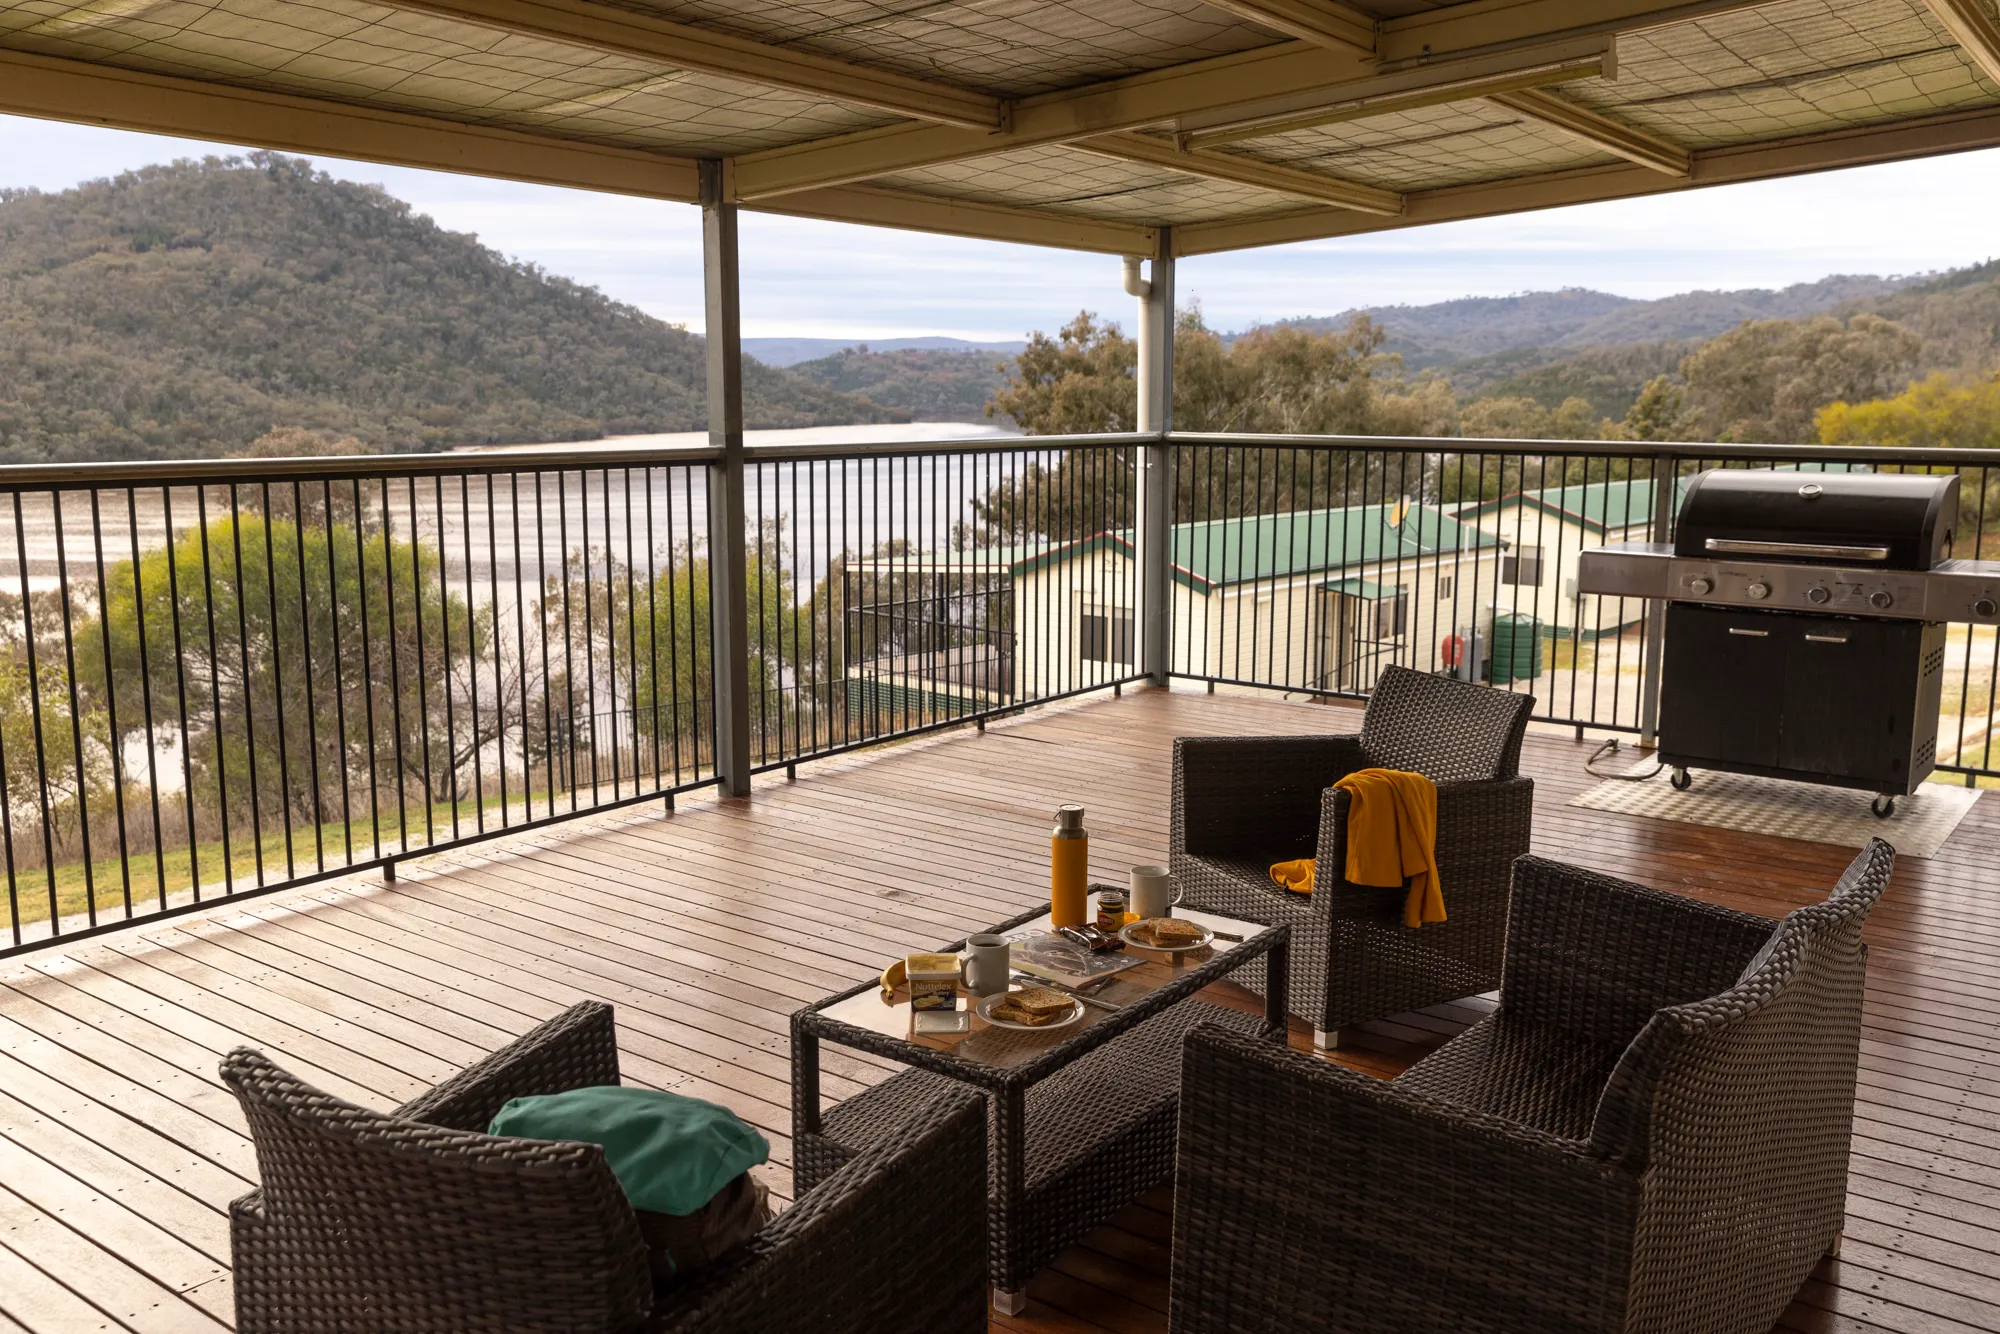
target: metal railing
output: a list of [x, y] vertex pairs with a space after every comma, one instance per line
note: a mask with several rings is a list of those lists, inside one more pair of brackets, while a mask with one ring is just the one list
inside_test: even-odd
[[[1390, 662], [1535, 694], [1539, 720], [1626, 733], [1651, 731], [1660, 621], [1646, 604], [1577, 593], [1576, 556], [1594, 542], [1670, 536], [1682, 478], [1705, 466], [1955, 469], [1965, 478], [1959, 555], [1993, 554], [2000, 517], [1988, 455], [1958, 452], [1172, 434], [846, 447], [750, 446], [743, 469], [745, 594], [740, 621], [718, 640], [712, 592], [714, 449], [567, 448], [460, 455], [0, 469], [0, 813], [7, 893], [2, 952], [401, 860], [716, 783], [719, 736], [747, 738], [751, 771], [772, 770], [1151, 676], [1360, 698]], [[1973, 777], [1998, 773], [1991, 741], [2000, 658], [1992, 628], [1952, 627], [1940, 767]], [[741, 643], [751, 689], [723, 717], [714, 687], [714, 642]]]
[[756, 448], [744, 469], [746, 601], [740, 626], [751, 686], [738, 717], [717, 718], [709, 494], [719, 450], [579, 448], [441, 456], [0, 468], [0, 828], [8, 896], [0, 951], [23, 949], [209, 903], [404, 860], [716, 783], [719, 734], [747, 737], [753, 770], [768, 770], [1132, 679], [1134, 664], [1063, 660], [1075, 583], [1045, 576], [1051, 561], [1083, 573], [1093, 599], [1134, 606], [1131, 562], [1092, 540], [1115, 526], [1132, 469], [1129, 439], [1095, 438], [986, 445], [909, 445], [856, 451]]
[[[1657, 604], [1581, 593], [1575, 585], [1578, 554], [1605, 541], [1671, 541], [1684, 478], [1709, 467], [1957, 472], [1962, 478], [1958, 557], [2000, 558], [2000, 459], [1984, 451], [1639, 443], [1242, 436], [1171, 435], [1174, 589], [1164, 613], [1171, 619], [1170, 675], [1328, 698], [1361, 698], [1387, 664], [1462, 676], [1535, 696], [1537, 721], [1651, 737], [1656, 724], [1662, 616]], [[1973, 780], [2000, 774], [1993, 736], [2000, 657], [1995, 627], [1954, 625], [1949, 630], [1938, 768]]]

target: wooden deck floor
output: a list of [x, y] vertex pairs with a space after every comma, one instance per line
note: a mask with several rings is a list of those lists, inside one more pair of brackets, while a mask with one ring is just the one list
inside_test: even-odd
[[[806, 768], [797, 783], [761, 784], [751, 801], [684, 801], [679, 814], [630, 813], [408, 867], [400, 884], [334, 883], [256, 900], [0, 966], [0, 1332], [219, 1330], [230, 1322], [226, 1202], [253, 1183], [254, 1161], [233, 1102], [213, 1078], [221, 1054], [248, 1041], [329, 1090], [378, 1107], [401, 1100], [581, 996], [616, 1004], [628, 1079], [728, 1102], [771, 1138], [773, 1190], [789, 1194], [786, 1016], [790, 1008], [871, 972], [885, 959], [1019, 910], [1045, 891], [1046, 825], [1059, 799], [1087, 802], [1097, 876], [1165, 855], [1169, 740], [1176, 734], [1346, 730], [1351, 712], [1269, 700], [1141, 691], [966, 734]], [[1963, 1334], [2000, 1325], [2000, 808], [1983, 800], [1936, 860], [1904, 862], [1867, 932], [1873, 946], [1846, 1252], [1816, 1272], [1781, 1325], [1788, 1330]], [[1563, 804], [1585, 785], [1581, 748], [1564, 738], [1532, 737], [1524, 763], [1538, 782], [1536, 851], [1769, 915], [1817, 897], [1849, 857], [1849, 850], [1581, 811]], [[1158, 1191], [1066, 1255], [1034, 1283], [1032, 1311], [995, 1329], [1133, 1334], [1163, 1329], [1170, 1198]], [[1449, 1011], [1380, 1026], [1348, 1063], [1389, 1075], [1463, 1022]], [[824, 1084], [837, 1097], [883, 1076], [883, 1063], [826, 1048]]]

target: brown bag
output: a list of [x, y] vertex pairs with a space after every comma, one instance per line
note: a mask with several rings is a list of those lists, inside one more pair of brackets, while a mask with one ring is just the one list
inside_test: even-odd
[[664, 1286], [707, 1267], [757, 1234], [771, 1218], [767, 1189], [745, 1172], [731, 1181], [703, 1207], [683, 1217], [644, 1210], [635, 1211], [648, 1250], [655, 1286]]

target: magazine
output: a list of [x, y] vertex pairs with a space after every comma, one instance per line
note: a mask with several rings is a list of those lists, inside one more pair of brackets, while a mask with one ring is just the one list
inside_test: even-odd
[[1120, 951], [1094, 953], [1083, 946], [1049, 931], [1033, 928], [1021, 928], [1006, 934], [1010, 947], [1010, 966], [1015, 970], [1072, 988], [1099, 981], [1145, 962], [1142, 958]]

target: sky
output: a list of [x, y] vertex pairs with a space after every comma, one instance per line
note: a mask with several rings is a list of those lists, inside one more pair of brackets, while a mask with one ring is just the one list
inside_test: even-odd
[[[1780, 287], [1837, 273], [1908, 274], [1976, 263], [2000, 254], [2000, 149], [1906, 163], [1182, 260], [1177, 275], [1180, 302], [1199, 301], [1211, 326], [1230, 331], [1286, 317], [1579, 286], [1645, 299], [1698, 289]], [[748, 213], [741, 218], [744, 335], [865, 339], [936, 334], [979, 340], [1016, 340], [1032, 329], [1052, 331], [1083, 308], [1129, 323], [1133, 301], [1122, 292], [1118, 258]], [[698, 332], [702, 323], [699, 216], [691, 206], [321, 157], [313, 160], [333, 176], [380, 185], [445, 226]], [[58, 190], [146, 164], [241, 151], [230, 146], [0, 115], [0, 187]]]

